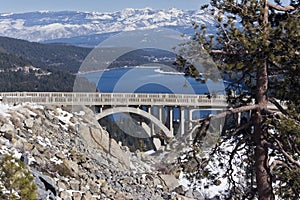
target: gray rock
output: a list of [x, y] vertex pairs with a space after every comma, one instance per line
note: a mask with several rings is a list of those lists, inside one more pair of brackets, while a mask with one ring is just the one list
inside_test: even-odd
[[24, 162], [25, 165], [28, 165], [29, 162], [28, 155], [27, 153], [22, 153], [20, 160], [23, 162]]
[[79, 190], [80, 186], [80, 181], [76, 180], [73, 179], [72, 181], [71, 179], [69, 183], [72, 190]]
[[9, 124], [4, 124], [3, 126], [2, 124], [2, 128], [1, 126], [0, 132], [4, 133], [9, 132], [14, 132], [15, 130], [13, 125]]
[[27, 119], [25, 119], [24, 122], [24, 124], [26, 128], [30, 128], [31, 129], [32, 128], [34, 124], [34, 120], [31, 118]]
[[68, 188], [67, 184], [63, 181], [59, 181], [58, 180], [57, 185], [59, 189], [67, 190]]
[[56, 199], [58, 189], [50, 177], [46, 176], [34, 169], [30, 169], [31, 174], [34, 176], [34, 181], [37, 186], [37, 198], [38, 200], [51, 199]]
[[201, 193], [197, 190], [193, 190], [192, 195], [193, 193], [193, 198], [197, 199], [198, 200], [204, 200], [205, 199]]
[[69, 192], [65, 191], [60, 192], [60, 195], [59, 195], [61, 199], [66, 200], [72, 200], [72, 198]]
[[193, 189], [191, 188], [186, 192], [185, 196], [187, 197], [194, 198], [193, 191]]
[[183, 186], [181, 185], [177, 187], [174, 189], [174, 193], [175, 192], [181, 195], [184, 195], [185, 193], [186, 188]]
[[162, 179], [164, 184], [168, 187], [169, 191], [171, 191], [175, 189], [175, 188], [179, 186], [179, 185], [178, 181], [174, 175], [159, 175], [161, 179]]
[[74, 172], [74, 174], [78, 174], [79, 169], [77, 163], [74, 162], [70, 160], [66, 159], [64, 160], [63, 161], [64, 165], [70, 170]]
[[49, 110], [45, 110], [44, 113], [45, 117], [51, 121], [55, 118], [47, 111]]
[[73, 200], [81, 200], [82, 196], [80, 192], [73, 192], [72, 195], [73, 196]]
[[85, 193], [84, 195], [83, 193], [82, 200], [94, 200], [98, 199], [94, 197], [89, 193]]
[[64, 159], [65, 157], [65, 155], [60, 151], [56, 153], [55, 156], [60, 159]]
[[7, 131], [3, 133], [3, 137], [11, 141], [14, 137], [15, 139], [15, 134], [16, 136], [15, 132], [11, 131]]

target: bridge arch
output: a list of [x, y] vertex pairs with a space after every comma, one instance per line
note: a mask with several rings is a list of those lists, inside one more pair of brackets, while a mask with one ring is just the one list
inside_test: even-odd
[[114, 107], [112, 108], [106, 109], [96, 115], [96, 119], [98, 120], [103, 118], [112, 114], [123, 113], [132, 113], [137, 114], [146, 118], [150, 120], [156, 125], [164, 132], [166, 136], [172, 138], [173, 136], [172, 132], [159, 120], [154, 116], [147, 112], [138, 108], [128, 107]]

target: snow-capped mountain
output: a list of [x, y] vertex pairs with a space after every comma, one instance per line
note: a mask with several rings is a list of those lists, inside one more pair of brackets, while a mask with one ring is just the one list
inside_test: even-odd
[[214, 25], [214, 21], [206, 12], [198, 10], [194, 11], [187, 11], [176, 9], [154, 10], [150, 8], [138, 9], [133, 9], [129, 8], [118, 12], [107, 13], [91, 12], [62, 11], [58, 12], [41, 11], [39, 12], [19, 13], [18, 14], [10, 13], [0, 14], [0, 36], [5, 36], [33, 41], [41, 42], [42, 41], [63, 38], [67, 38], [115, 32], [165, 27], [179, 29], [191, 28], [193, 22], [196, 22], [200, 24], [205, 24], [209, 27]]

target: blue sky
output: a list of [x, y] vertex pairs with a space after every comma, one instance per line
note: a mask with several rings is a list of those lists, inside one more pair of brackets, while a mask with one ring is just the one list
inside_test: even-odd
[[19, 12], [38, 11], [42, 10], [57, 11], [67, 10], [82, 11], [94, 11], [105, 12], [118, 11], [124, 8], [139, 8], [150, 7], [155, 9], [168, 8], [174, 7], [183, 9], [188, 10], [195, 10], [200, 8], [200, 6], [207, 3], [211, 0], [0, 0], [0, 13]]
[[[125, 8], [139, 8], [150, 7], [155, 9], [170, 8], [180, 8], [186, 10], [195, 10], [201, 7], [201, 5], [206, 4], [210, 2], [210, 0], [0, 0], [0, 13], [6, 13], [15, 12], [22, 13], [20, 12], [39, 11], [43, 10], [56, 11], [68, 10], [77, 11], [90, 11], [107, 12], [118, 11]], [[286, 4], [290, 0], [282, 0], [282, 2]]]

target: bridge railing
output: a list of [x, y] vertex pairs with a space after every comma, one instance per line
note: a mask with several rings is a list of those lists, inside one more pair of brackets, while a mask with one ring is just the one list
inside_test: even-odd
[[29, 102], [43, 104], [52, 104], [75, 105], [114, 105], [118, 106], [126, 105], [124, 106], [133, 105], [153, 105], [176, 106], [193, 106], [212, 107], [210, 106], [219, 107], [227, 107], [226, 99], [226, 95], [219, 95], [212, 98], [208, 98], [207, 95], [183, 94], [155, 94], [133, 93], [80, 93], [48, 92], [9, 92], [7, 93], [0, 93], [0, 98], [1, 96], [3, 102], [8, 103], [16, 103]]

